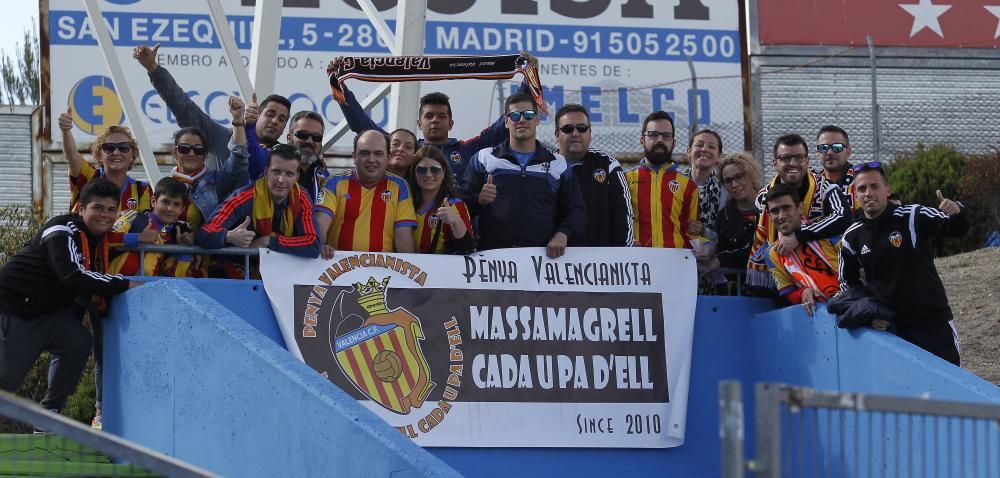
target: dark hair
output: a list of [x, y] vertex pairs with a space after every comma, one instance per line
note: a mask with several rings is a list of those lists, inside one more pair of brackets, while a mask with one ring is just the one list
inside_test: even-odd
[[309, 110], [302, 110], [295, 113], [292, 117], [289, 123], [293, 126], [299, 120], [303, 118], [307, 118], [318, 122], [321, 126], [321, 130], [325, 130], [325, 125], [323, 117], [317, 113], [313, 111]]
[[381, 136], [385, 143], [385, 150], [388, 155], [389, 147], [389, 135], [387, 135], [382, 131], [371, 129], [367, 130], [364, 130], [360, 132], [354, 137], [353, 142], [353, 146], [352, 155], [357, 152], [357, 147], [359, 140], [365, 133], [370, 132], [374, 132]]
[[777, 158], [777, 151], [780, 145], [791, 146], [798, 145], [802, 145], [807, 155], [809, 151], [809, 147], [803, 137], [797, 134], [786, 134], [779, 137], [775, 142], [773, 148], [773, 157]]
[[159, 197], [163, 195], [170, 197], [183, 199], [187, 196], [188, 190], [186, 184], [175, 178], [170, 176], [165, 176], [156, 183], [153, 194], [153, 197]]
[[277, 156], [287, 160], [294, 160], [300, 163], [301, 159], [301, 150], [296, 146], [288, 144], [279, 143], [270, 148], [265, 165], [265, 172], [270, 168], [272, 157]]
[[660, 110], [661, 111], [655, 111], [646, 116], [643, 122], [642, 129], [641, 133], [645, 133], [649, 122], [660, 120], [667, 120], [670, 124], [672, 130], [676, 131], [673, 119], [669, 114], [664, 111]]
[[768, 189], [765, 200], [765, 204], [785, 196], [789, 196], [795, 204], [801, 203], [801, 196], [798, 187], [787, 183], [778, 183]]
[[108, 179], [102, 177], [98, 177], [88, 182], [81, 190], [79, 198], [79, 205], [81, 210], [96, 198], [114, 198], [117, 204], [120, 200], [120, 188]]
[[259, 105], [260, 110], [265, 109], [267, 104], [271, 102], [277, 102], [285, 106], [287, 110], [290, 110], [291, 104], [289, 100], [285, 97], [280, 95], [275, 94], [271, 94], [264, 99]]
[[201, 140], [202, 144], [207, 146], [207, 141], [204, 135], [201, 130], [195, 127], [185, 127], [179, 129], [174, 132], [173, 137], [173, 142], [174, 146], [178, 145], [180, 138], [186, 135], [192, 135], [197, 136]]
[[690, 149], [696, 137], [702, 134], [709, 134], [714, 136], [718, 143], [718, 145], [720, 156], [723, 149], [723, 145], [721, 137], [719, 133], [713, 130], [707, 128], [699, 130], [692, 135], [689, 139], [688, 149]]
[[413, 138], [415, 147], [418, 140], [416, 134], [412, 131], [408, 129], [404, 128], [398, 128], [391, 132], [388, 137], [390, 139], [398, 133], [404, 133], [409, 134]]
[[441, 185], [435, 200], [436, 203], [441, 203], [445, 197], [453, 194], [453, 187], [452, 176], [449, 165], [440, 149], [432, 145], [424, 145], [415, 152], [409, 171], [408, 179], [411, 193], [414, 199], [413, 204], [419, 208], [423, 203], [424, 198], [418, 184], [415, 170], [419, 162], [423, 159], [432, 159], [441, 165], [443, 169], [443, 177]]
[[584, 114], [589, 124], [590, 118], [589, 113], [585, 107], [580, 104], [568, 103], [559, 109], [556, 114], [554, 124], [557, 135], [559, 131], [559, 121], [561, 117], [569, 113], [580, 113]]
[[449, 98], [446, 94], [439, 92], [432, 92], [421, 97], [418, 111], [421, 115], [424, 107], [428, 105], [443, 105], [447, 107], [447, 114], [450, 120], [452, 117], [452, 111]]
[[849, 138], [848, 134], [845, 130], [840, 127], [833, 125], [826, 125], [822, 126], [817, 134], [817, 141], [823, 133], [837, 133], [841, 134], [844, 138], [846, 145], [849, 145]]
[[504, 112], [509, 112], [510, 105], [515, 103], [526, 102], [530, 102], [533, 108], [537, 111], [538, 105], [535, 99], [530, 95], [526, 93], [522, 92], [516, 92], [505, 99]]

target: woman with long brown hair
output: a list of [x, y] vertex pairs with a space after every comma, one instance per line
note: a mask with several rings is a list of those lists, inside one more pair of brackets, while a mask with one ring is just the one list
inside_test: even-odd
[[418, 223], [415, 233], [415, 240], [418, 253], [428, 253], [467, 254], [475, 251], [475, 243], [469, 211], [465, 203], [453, 193], [452, 175], [442, 152], [436, 146], [426, 145], [418, 149], [414, 155], [408, 178], [418, 217]]

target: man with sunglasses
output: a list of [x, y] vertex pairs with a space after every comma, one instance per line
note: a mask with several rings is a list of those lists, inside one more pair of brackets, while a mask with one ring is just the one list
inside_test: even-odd
[[592, 136], [590, 118], [586, 108], [579, 104], [565, 104], [555, 115], [555, 135], [559, 145], [558, 152], [565, 157], [578, 181], [587, 210], [587, 222], [586, 233], [573, 241], [573, 245], [630, 247], [633, 241], [631, 203], [631, 198], [623, 169], [615, 158], [602, 151], [590, 148]]
[[878, 161], [854, 166], [855, 201], [864, 215], [846, 230], [842, 242], [840, 264], [840, 288], [864, 287], [882, 303], [894, 311], [896, 315], [894, 322], [876, 318], [871, 325], [878, 330], [890, 330], [900, 337], [956, 365], [960, 364], [957, 333], [952, 323], [953, 318], [944, 287], [934, 265], [933, 241], [938, 236], [960, 237], [968, 230], [969, 222], [965, 209], [960, 203], [945, 198], [941, 191], [937, 192], [940, 203], [937, 209], [918, 205], [898, 205], [888, 202], [891, 191], [882, 165]]
[[516, 93], [507, 98], [505, 105], [505, 126], [509, 133], [508, 139], [498, 146], [483, 149], [474, 156], [465, 170], [461, 188], [462, 198], [478, 221], [480, 250], [514, 247], [546, 247], [548, 257], [557, 258], [564, 254], [569, 241], [585, 235], [587, 215], [578, 184], [566, 160], [562, 155], [548, 151], [536, 138], [536, 130], [539, 122], [538, 107], [533, 97], [525, 93]]
[[842, 234], [852, 222], [851, 208], [845, 206], [840, 189], [835, 185], [823, 179], [817, 179], [808, 168], [809, 156], [807, 142], [799, 134], [787, 134], [778, 138], [774, 145], [772, 163], [777, 173], [771, 182], [759, 191], [755, 203], [759, 211], [766, 211], [765, 199], [770, 188], [778, 184], [788, 184], [798, 189], [802, 202], [802, 215], [805, 222], [794, 234], [782, 234], [768, 214], [760, 214], [748, 265], [747, 283], [753, 286], [774, 289], [774, 282], [766, 263], [766, 253], [773, 243], [778, 254], [787, 255], [805, 243], [834, 237]]
[[665, 111], [654, 111], [644, 119], [640, 141], [646, 155], [637, 166], [626, 173], [633, 213], [636, 245], [643, 247], [678, 248], [692, 249], [691, 238], [688, 232], [688, 224], [698, 220], [700, 213], [698, 189], [693, 180], [679, 171], [677, 163], [671, 158], [675, 143], [673, 118]]
[[847, 132], [838, 126], [832, 125], [826, 125], [821, 127], [817, 135], [816, 156], [822, 168], [814, 173], [818, 178], [834, 184], [840, 188], [845, 200], [845, 204], [853, 205], [853, 190], [851, 186], [853, 175], [852, 165], [849, 161], [852, 152]]
[[[424, 144], [428, 144], [438, 147], [449, 161], [449, 165], [455, 184], [459, 183], [470, 160], [481, 149], [498, 145], [506, 139], [505, 117], [501, 116], [497, 120], [474, 137], [463, 141], [448, 136], [454, 124], [449, 96], [440, 92], [432, 92], [421, 97], [416, 126], [423, 133], [423, 138], [417, 141], [416, 150]], [[341, 110], [352, 131], [359, 133], [367, 130], [386, 131], [373, 121], [368, 114], [361, 106], [356, 97], [347, 87], [341, 84], [346, 102], [340, 105]], [[336, 57], [328, 66], [327, 75], [336, 70], [343, 61], [343, 57]], [[539, 60], [525, 52], [521, 52], [537, 68]], [[527, 93], [529, 88], [526, 82], [521, 82], [519, 92]]]
[[289, 132], [286, 137], [288, 144], [298, 147], [301, 152], [300, 171], [298, 183], [305, 191], [314, 205], [317, 201], [321, 190], [330, 173], [322, 157], [324, 126], [323, 118], [318, 113], [308, 110], [303, 110], [296, 113], [292, 118]]

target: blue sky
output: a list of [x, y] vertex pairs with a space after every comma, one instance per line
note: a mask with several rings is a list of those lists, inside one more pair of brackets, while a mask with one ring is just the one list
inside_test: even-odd
[[12, 54], [16, 43], [23, 43], [23, 34], [26, 29], [31, 29], [33, 23], [37, 24], [38, 12], [39, 7], [37, 2], [21, 0], [3, 2], [3, 13], [0, 17], [0, 46], [8, 55]]

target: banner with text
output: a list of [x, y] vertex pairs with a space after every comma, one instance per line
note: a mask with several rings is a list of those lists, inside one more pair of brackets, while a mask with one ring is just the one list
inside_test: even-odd
[[[676, 0], [672, 2], [549, 0], [428, 0], [424, 47], [427, 55], [504, 55], [527, 51], [538, 57], [544, 96], [553, 115], [565, 103], [580, 103], [587, 109], [594, 127], [593, 145], [614, 154], [641, 153], [638, 141], [642, 119], [653, 110], [664, 110], [676, 116], [681, 143], [687, 140], [685, 129], [692, 121], [723, 131], [727, 144], [742, 145], [743, 119], [738, 2], [734, 0]], [[134, 46], [160, 44], [158, 63], [168, 69], [193, 102], [221, 124], [229, 126], [226, 96], [239, 93], [236, 79], [218, 40], [205, 0], [98, 0], [152, 144], [169, 144], [178, 122], [151, 85], [145, 69], [130, 57]], [[292, 101], [292, 111], [311, 110], [321, 114], [329, 127], [344, 120], [338, 104], [332, 99], [325, 69], [334, 56], [388, 55], [388, 50], [369, 21], [353, 0], [285, 0], [281, 20], [275, 90]], [[85, 145], [109, 125], [125, 122], [120, 103], [81, 0], [48, 0], [48, 28], [51, 95], [54, 116], [73, 105], [76, 139]], [[470, 139], [499, 118], [504, 98], [516, 87], [521, 75], [500, 84], [489, 80], [462, 80], [423, 83], [421, 92], [442, 91], [450, 96], [455, 119], [451, 137]], [[249, 63], [255, 2], [247, 0], [221, 0], [244, 64]], [[373, 2], [391, 29], [395, 27], [396, 1], [380, 0]], [[361, 100], [379, 85], [353, 80], [346, 84]], [[385, 128], [389, 109], [385, 99], [371, 110], [371, 118]], [[544, 116], [539, 138], [554, 143], [552, 116]], [[353, 135], [346, 135], [337, 145], [348, 149]], [[700, 81], [693, 86], [688, 58]], [[415, 118], [398, 126], [416, 129]]]
[[696, 297], [696, 267], [689, 250], [617, 248], [612, 255], [604, 248], [570, 248], [564, 258], [548, 259], [542, 247], [493, 251], [467, 256], [401, 254], [340, 251], [332, 260], [309, 260], [262, 250], [261, 276], [289, 351], [422, 446], [527, 447], [621, 447], [659, 448], [683, 445]]

